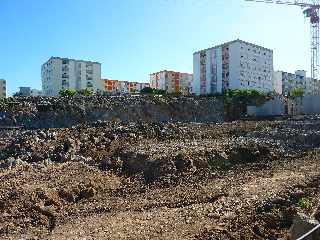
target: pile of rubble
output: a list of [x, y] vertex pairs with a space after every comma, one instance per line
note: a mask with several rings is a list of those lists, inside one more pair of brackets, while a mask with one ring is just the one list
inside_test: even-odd
[[157, 95], [130, 95], [128, 96], [97, 96], [85, 97], [81, 96], [69, 98], [37, 97], [30, 97], [10, 98], [0, 101], [0, 127], [13, 126], [24, 126], [28, 128], [33, 128], [70, 127], [81, 123], [94, 122], [99, 120], [110, 121], [124, 121], [128, 122], [132, 121], [153, 122], [221, 122], [223, 119], [223, 113], [222, 102], [216, 98], [200, 97], [173, 97]]
[[[45, 238], [49, 233], [54, 238], [65, 239], [77, 236], [87, 237], [92, 235], [96, 239], [104, 239], [110, 237], [121, 239], [139, 236], [143, 239], [157, 238], [172, 239], [274, 239], [286, 236], [294, 221], [297, 212], [304, 210], [304, 205], [298, 206], [302, 199], [311, 199], [313, 209], [317, 204], [316, 200], [319, 196], [319, 171], [317, 149], [320, 145], [320, 118], [316, 117], [299, 119], [293, 119], [278, 121], [241, 121], [229, 123], [180, 123], [100, 121], [80, 124], [69, 128], [31, 129], [4, 129], [0, 131], [0, 237], [24, 238]], [[98, 226], [103, 226], [103, 231], [93, 232]], [[64, 235], [70, 231], [75, 235]]]

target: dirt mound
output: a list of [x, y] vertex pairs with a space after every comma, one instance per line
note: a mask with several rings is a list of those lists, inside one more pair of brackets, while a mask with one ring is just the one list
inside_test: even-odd
[[[216, 123], [206, 124], [186, 123], [98, 122], [82, 124], [69, 128], [26, 130], [13, 129], [0, 131], [0, 238], [22, 238], [59, 239], [84, 238], [89, 236], [95, 239], [106, 239], [112, 237], [118, 239], [134, 238], [143, 239], [268, 239], [285, 237], [297, 211], [309, 212], [305, 207], [316, 203], [315, 199], [319, 198], [319, 172], [318, 141], [295, 141], [299, 139], [316, 138], [320, 127], [317, 118], [305, 118], [307, 125], [303, 125], [304, 119], [283, 121]], [[297, 131], [303, 126], [303, 131]]]

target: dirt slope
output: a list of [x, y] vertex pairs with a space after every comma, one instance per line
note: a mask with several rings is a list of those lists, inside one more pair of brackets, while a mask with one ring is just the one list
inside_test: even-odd
[[268, 239], [285, 238], [296, 211], [309, 211], [313, 209], [300, 209], [298, 202], [303, 197], [310, 198], [315, 207], [319, 194], [320, 167], [318, 150], [320, 135], [318, 118], [306, 118], [301, 120], [246, 122], [237, 122], [225, 124], [144, 124], [100, 123], [63, 129], [34, 130], [30, 131], [8, 130], [1, 132], [0, 151], [0, 233], [1, 239]]

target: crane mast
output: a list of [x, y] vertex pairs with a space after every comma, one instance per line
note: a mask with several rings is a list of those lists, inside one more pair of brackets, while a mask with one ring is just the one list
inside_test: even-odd
[[320, 0], [304, 0], [298, 1], [300, 0], [291, 1], [269, 0], [246, 0], [244, 1], [251, 2], [277, 4], [302, 7], [304, 16], [310, 20], [311, 43], [311, 79], [319, 79], [320, 68], [319, 67], [319, 60], [320, 44], [319, 37], [320, 39], [319, 30], [319, 22], [320, 22], [319, 18]]

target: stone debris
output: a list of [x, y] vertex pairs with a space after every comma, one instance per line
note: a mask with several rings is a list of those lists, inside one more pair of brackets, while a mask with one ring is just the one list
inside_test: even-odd
[[[319, 153], [320, 141], [320, 118], [317, 116], [269, 121], [247, 121], [199, 123], [179, 121], [164, 122], [158, 121], [106, 121], [94, 118], [80, 123], [75, 121], [68, 127], [45, 128], [30, 121], [32, 128], [0, 130], [0, 238], [21, 239], [22, 234], [26, 239], [47, 239], [49, 234], [51, 239], [79, 239], [83, 238], [106, 239], [208, 239], [285, 239], [295, 228], [297, 212], [309, 213], [318, 204], [320, 185]], [[32, 98], [24, 102], [20, 99], [0, 104], [1, 109], [16, 114], [17, 123], [22, 120], [18, 115], [39, 117], [39, 111], [71, 111], [77, 106], [81, 116], [87, 115], [87, 104], [101, 105], [105, 108], [115, 106], [118, 101], [112, 102], [109, 97], [93, 97], [88, 103], [80, 99], [60, 99]], [[157, 104], [177, 104], [181, 101], [190, 101], [184, 98], [144, 97], [137, 96], [134, 101], [149, 105], [144, 101], [158, 101]], [[136, 106], [132, 97], [122, 96], [131, 104]], [[314, 200], [299, 206], [299, 202], [305, 198]], [[313, 216], [319, 220], [317, 210]], [[303, 209], [312, 204], [312, 209]]]
[[128, 122], [132, 121], [155, 122], [177, 122], [181, 121], [188, 122], [221, 122], [223, 119], [222, 101], [216, 98], [198, 97], [183, 97], [136, 95], [126, 95], [122, 96], [97, 96], [85, 97], [81, 96], [69, 98], [67, 97], [62, 98], [36, 97], [25, 97], [11, 98], [0, 100], [0, 127], [17, 126], [23, 126], [26, 128], [41, 128], [64, 127], [69, 127], [86, 122], [95, 122], [99, 120], [110, 121], [123, 121]]
[[[320, 224], [317, 220], [311, 218], [303, 214], [300, 213], [294, 217], [292, 228], [291, 226], [290, 231], [290, 239], [295, 240], [301, 237], [316, 227]], [[303, 239], [307, 240], [320, 240], [320, 229], [318, 229], [308, 236]]]

